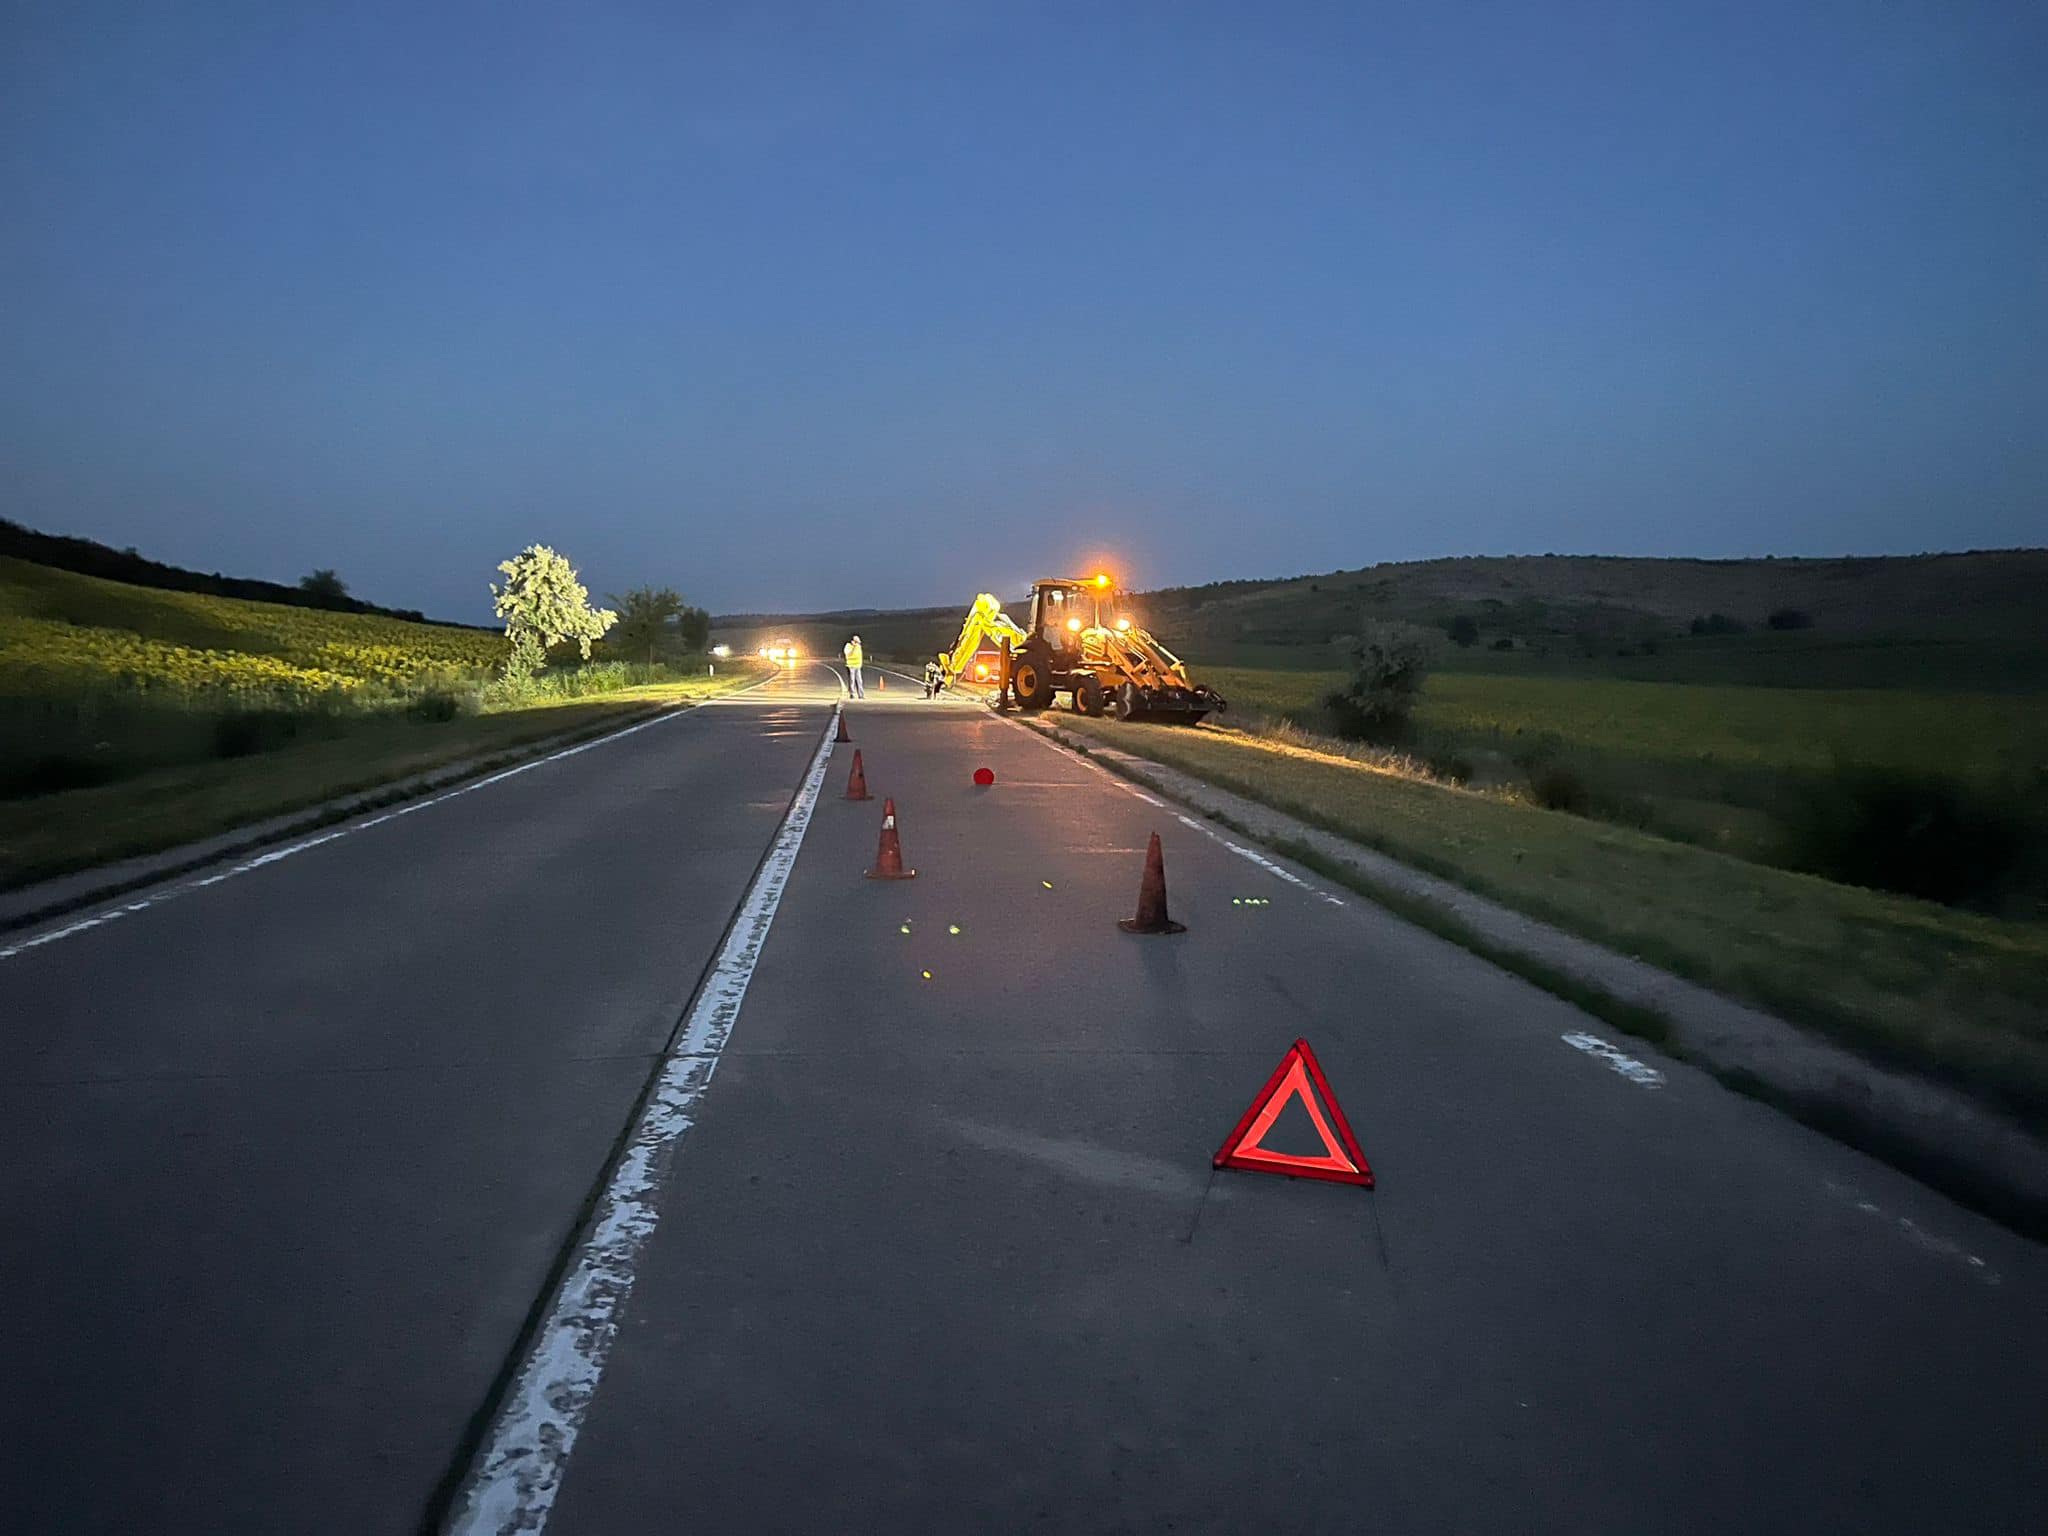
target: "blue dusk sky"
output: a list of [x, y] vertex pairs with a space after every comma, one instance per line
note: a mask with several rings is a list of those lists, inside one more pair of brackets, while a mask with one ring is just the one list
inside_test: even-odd
[[2048, 10], [2035, 3], [1136, 3], [558, 4], [117, 4], [61, 0], [0, 7], [0, 459], [6, 516], [202, 568], [285, 580], [330, 565], [369, 599], [478, 619], [495, 561], [535, 540], [564, 549], [597, 593], [664, 583], [719, 611], [952, 602], [1106, 556], [1143, 587], [1465, 553], [1830, 554], [2041, 544], [2048, 522]]

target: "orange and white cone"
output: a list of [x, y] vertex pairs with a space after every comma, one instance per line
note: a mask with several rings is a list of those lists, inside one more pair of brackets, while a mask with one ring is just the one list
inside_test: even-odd
[[1154, 831], [1149, 839], [1136, 916], [1118, 922], [1119, 928], [1126, 932], [1142, 934], [1173, 934], [1185, 932], [1185, 926], [1170, 919], [1168, 912], [1161, 844], [1158, 834]]
[[915, 878], [916, 870], [904, 868], [893, 798], [885, 798], [884, 815], [879, 840], [876, 866], [865, 873], [868, 879], [904, 879]]
[[850, 801], [865, 801], [872, 798], [867, 788], [861, 752], [857, 748], [853, 757], [844, 798]]

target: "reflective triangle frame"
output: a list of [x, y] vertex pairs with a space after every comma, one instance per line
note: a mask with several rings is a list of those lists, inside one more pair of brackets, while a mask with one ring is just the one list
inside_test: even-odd
[[[1308, 1041], [1297, 1038], [1212, 1159], [1212, 1167], [1271, 1173], [1375, 1188], [1374, 1175]], [[1299, 1097], [1326, 1149], [1322, 1157], [1272, 1152], [1258, 1145], [1289, 1103]]]

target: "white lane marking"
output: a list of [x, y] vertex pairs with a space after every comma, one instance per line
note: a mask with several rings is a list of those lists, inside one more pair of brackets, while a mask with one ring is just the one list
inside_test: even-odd
[[658, 724], [692, 715], [706, 706], [721, 703], [773, 681], [772, 677], [686, 708], [673, 708], [642, 722], [517, 765], [433, 797], [413, 801], [405, 805], [269, 851], [215, 873], [164, 888], [145, 898], [48, 930], [0, 948], [0, 961], [9, 960], [29, 951], [96, 929], [123, 917], [277, 863], [311, 849], [449, 801], [551, 763], [617, 741]]
[[1593, 1035], [1581, 1031], [1562, 1035], [1563, 1041], [1577, 1049], [1604, 1060], [1617, 1073], [1645, 1088], [1661, 1088], [1666, 1080], [1662, 1072], [1623, 1053], [1611, 1044]]
[[821, 660], [809, 659], [807, 664], [824, 667], [833, 678], [842, 701], [851, 699], [849, 676], [842, 674], [838, 666]]
[[1855, 1189], [1828, 1179], [1823, 1181], [1829, 1192], [1851, 1204], [1861, 1213], [1895, 1226], [1896, 1230], [1916, 1247], [1932, 1255], [1960, 1263], [1972, 1276], [1988, 1286], [1999, 1286], [2002, 1282], [2001, 1276], [1980, 1257], [1970, 1253], [1954, 1242], [1930, 1232], [1906, 1216], [1892, 1216]]
[[[1344, 900], [1324, 890], [1254, 850], [1231, 841], [1205, 822], [1176, 812], [1177, 821], [1221, 845], [1287, 883], [1297, 886], [1327, 904], [1339, 907], [1347, 905]], [[1056, 752], [1074, 759], [1101, 776], [1114, 786], [1150, 805], [1164, 809], [1164, 803], [1083, 754], [1074, 752], [1020, 722], [998, 716]]]
[[454, 1536], [543, 1530], [618, 1332], [620, 1312], [635, 1283], [637, 1261], [658, 1224], [660, 1192], [736, 1020], [799, 850], [828, 766], [840, 711], [836, 706], [805, 778], [688, 1016], [597, 1210], [597, 1214], [475, 1462], [466, 1495], [446, 1530]]
[[1190, 828], [1218, 842], [1228, 850], [1249, 861], [1283, 881], [1305, 890], [1328, 904], [1340, 907], [1346, 905], [1343, 900], [1318, 888], [1255, 850], [1232, 841], [1203, 822], [1185, 815], [1177, 815], [1177, 819]]

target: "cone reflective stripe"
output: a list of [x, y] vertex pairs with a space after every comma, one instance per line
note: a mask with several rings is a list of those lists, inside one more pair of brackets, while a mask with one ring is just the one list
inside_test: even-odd
[[867, 788], [861, 751], [856, 749], [853, 758], [844, 798], [851, 801], [865, 801], [872, 798]]
[[852, 739], [848, 731], [844, 712], [840, 711], [837, 715], [837, 732], [834, 739], [835, 743], [849, 743]]
[[916, 870], [904, 868], [893, 799], [885, 798], [883, 819], [875, 867], [866, 872], [866, 879], [907, 879], [916, 877]]
[[1149, 839], [1136, 916], [1119, 921], [1118, 926], [1125, 932], [1144, 934], [1174, 934], [1186, 931], [1185, 926], [1172, 920], [1168, 913], [1160, 836], [1154, 831]]

